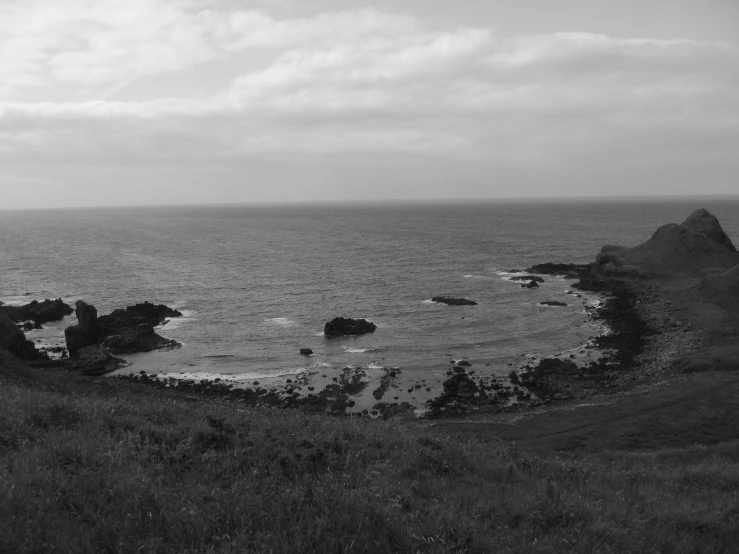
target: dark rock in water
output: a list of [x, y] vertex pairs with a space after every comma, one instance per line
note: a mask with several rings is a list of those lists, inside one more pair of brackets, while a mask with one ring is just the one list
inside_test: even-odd
[[464, 367], [457, 365], [458, 366], [454, 366], [453, 371], [455, 373], [465, 373], [466, 371]]
[[471, 366], [471, 363], [467, 360], [463, 359], [456, 362], [456, 364], [460, 366], [467, 367]]
[[541, 305], [556, 306], [567, 306], [567, 304], [563, 302], [555, 301], [544, 301], [540, 302]]
[[77, 351], [75, 357], [65, 362], [64, 367], [69, 371], [79, 371], [86, 375], [102, 375], [122, 368], [128, 365], [124, 360], [114, 357], [108, 349], [99, 345], [94, 345], [82, 348]]
[[521, 284], [521, 287], [524, 288], [539, 288], [539, 286], [537, 282], [533, 280], [526, 284]]
[[303, 355], [308, 356], [313, 354], [313, 353], [312, 349], [308, 348], [301, 348], [300, 350], [300, 354]]
[[75, 305], [75, 310], [79, 324], [65, 328], [65, 337], [69, 353], [73, 356], [82, 348], [96, 344], [101, 334], [97, 319], [97, 311], [95, 307], [79, 299]]
[[98, 319], [98, 324], [104, 332], [108, 333], [125, 328], [129, 328], [146, 323], [153, 326], [161, 325], [166, 319], [176, 317], [182, 316], [182, 313], [163, 304], [156, 305], [147, 301], [146, 302], [130, 306], [124, 309], [117, 309], [109, 314], [102, 316]]
[[478, 303], [474, 301], [463, 298], [455, 298], [439, 296], [432, 297], [432, 302], [443, 303], [449, 305], [477, 305]]
[[323, 333], [327, 336], [337, 336], [360, 335], [376, 331], [376, 325], [364, 319], [356, 319], [337, 317], [325, 324]]
[[176, 341], [167, 339], [155, 333], [153, 326], [148, 323], [143, 323], [135, 326], [122, 329], [118, 334], [110, 335], [104, 338], [102, 345], [108, 349], [114, 354], [122, 354], [140, 352], [146, 352], [154, 350], [177, 348], [182, 345]]
[[542, 283], [546, 281], [541, 277], [533, 275], [523, 275], [521, 276], [514, 276], [509, 279], [509, 280], [514, 281], [534, 281], [540, 283]]
[[20, 359], [26, 361], [35, 360], [44, 355], [37, 351], [33, 342], [26, 339], [24, 333], [20, 330], [7, 313], [0, 311], [0, 348], [10, 352]]
[[455, 373], [452, 377], [443, 383], [443, 387], [446, 395], [461, 398], [472, 398], [476, 392], [480, 392], [477, 385], [466, 373]]
[[160, 349], [181, 347], [178, 342], [164, 338], [154, 332], [154, 326], [168, 317], [177, 317], [181, 313], [162, 305], [155, 305], [147, 302], [123, 309], [116, 310], [110, 314], [98, 318], [96, 308], [80, 300], [76, 304], [78, 324], [65, 329], [65, 336], [70, 356], [74, 357], [83, 348], [101, 343], [114, 354], [145, 352]]
[[14, 322], [27, 321], [31, 321], [38, 326], [34, 327], [39, 329], [41, 324], [61, 320], [67, 315], [73, 314], [74, 310], [60, 299], [51, 300], [47, 299], [41, 302], [35, 300], [23, 306], [4, 306], [0, 309], [6, 312]]
[[538, 264], [527, 268], [527, 272], [552, 275], [562, 275], [568, 278], [577, 278], [581, 277], [589, 272], [593, 265], [594, 264], [575, 264], [553, 263], [546, 263], [542, 264]]

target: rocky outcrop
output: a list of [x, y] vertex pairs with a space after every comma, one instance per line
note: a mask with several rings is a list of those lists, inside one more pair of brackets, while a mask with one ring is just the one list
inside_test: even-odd
[[113, 355], [180, 347], [179, 343], [160, 336], [154, 330], [154, 325], [159, 324], [168, 317], [176, 317], [181, 313], [162, 305], [154, 305], [147, 302], [126, 308], [116, 310], [110, 314], [98, 318], [96, 308], [80, 300], [76, 304], [78, 324], [65, 329], [65, 336], [70, 355], [74, 356], [83, 348], [94, 345], [104, 345]]
[[21, 306], [4, 306], [0, 307], [0, 311], [5, 312], [14, 322], [28, 321], [32, 321], [36, 327], [49, 322], [62, 320], [67, 315], [73, 314], [74, 310], [60, 299], [51, 300], [47, 299], [40, 302], [35, 300], [28, 304]]
[[716, 217], [702, 208], [694, 212], [681, 224], [670, 223], [659, 228], [648, 241], [633, 248], [614, 246], [605, 246], [598, 255], [592, 272], [584, 279], [585, 283], [605, 277], [635, 277], [668, 274], [678, 271], [697, 271], [712, 267], [728, 267], [739, 263], [739, 256], [733, 244], [721, 227]]
[[300, 350], [300, 354], [305, 356], [309, 356], [313, 354], [313, 353], [312, 349], [308, 348], [301, 348]]
[[433, 302], [442, 303], [448, 305], [456, 306], [465, 305], [477, 305], [478, 303], [474, 301], [463, 298], [455, 298], [439, 296], [436, 296], [431, 299]]
[[376, 331], [376, 325], [371, 322], [364, 319], [356, 319], [337, 317], [326, 323], [324, 327], [324, 334], [327, 336], [341, 336], [360, 335]]
[[93, 306], [88, 304], [82, 300], [78, 300], [75, 305], [75, 312], [78, 320], [78, 324], [65, 328], [65, 339], [69, 353], [73, 356], [83, 348], [96, 344], [101, 335], [101, 331], [97, 322], [97, 309]]
[[8, 351], [17, 357], [22, 360], [35, 360], [42, 356], [36, 349], [33, 342], [27, 340], [24, 334], [7, 314], [7, 313], [0, 311], [0, 348]]
[[78, 371], [86, 375], [102, 375], [122, 368], [128, 365], [124, 360], [114, 357], [108, 349], [103, 346], [96, 345], [87, 346], [78, 350], [75, 357], [67, 361], [63, 366], [69, 371]]
[[114, 354], [124, 354], [157, 350], [178, 348], [181, 345], [176, 341], [165, 338], [155, 333], [154, 328], [150, 323], [143, 323], [135, 326], [118, 329], [116, 334], [106, 336], [102, 341], [102, 345], [108, 349]]
[[144, 324], [155, 326], [161, 325], [167, 318], [180, 317], [182, 313], [163, 304], [156, 305], [147, 301], [146, 302], [130, 306], [124, 309], [117, 309], [109, 314], [102, 316], [98, 319], [98, 324], [104, 333], [110, 333]]
[[539, 284], [535, 281], [533, 280], [528, 283], [522, 283], [521, 286], [523, 288], [539, 288]]
[[699, 237], [718, 245], [727, 251], [736, 253], [737, 251], [732, 242], [719, 223], [717, 218], [704, 209], [698, 209], [691, 214], [681, 225], [694, 233]]

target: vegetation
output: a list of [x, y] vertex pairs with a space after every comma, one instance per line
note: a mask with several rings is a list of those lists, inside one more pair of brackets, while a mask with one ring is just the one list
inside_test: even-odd
[[306, 414], [296, 410], [253, 408], [231, 400], [202, 398], [111, 379], [100, 379], [54, 391], [50, 387], [0, 381], [0, 552], [410, 552], [729, 552], [739, 541], [739, 441], [666, 450], [537, 453], [492, 439], [488, 442], [447, 433], [426, 422], [409, 420], [375, 421]]

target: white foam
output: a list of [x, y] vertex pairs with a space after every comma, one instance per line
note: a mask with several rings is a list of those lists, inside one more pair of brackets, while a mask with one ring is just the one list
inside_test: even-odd
[[166, 331], [168, 331], [179, 328], [182, 324], [193, 321], [197, 321], [197, 318], [187, 317], [177, 317], [169, 319], [167, 322], [156, 327], [156, 329], [160, 329]]
[[261, 379], [271, 379], [290, 376], [300, 375], [308, 372], [307, 368], [293, 368], [272, 373], [262, 372], [248, 372], [234, 375], [209, 372], [181, 372], [163, 373], [157, 374], [157, 377], [163, 379], [174, 378], [180, 380], [194, 380], [199, 381], [220, 378], [221, 382], [230, 383], [241, 384]]
[[427, 299], [422, 301], [423, 304], [436, 304], [433, 300], [429, 299]]
[[292, 326], [296, 325], [296, 322], [288, 318], [282, 317], [275, 318], [269, 318], [264, 321], [268, 324], [283, 326]]
[[368, 365], [368, 369], [382, 369], [385, 367], [377, 362], [372, 362]]
[[370, 351], [372, 349], [368, 348], [357, 348], [343, 347], [344, 350], [348, 353], [365, 353]]

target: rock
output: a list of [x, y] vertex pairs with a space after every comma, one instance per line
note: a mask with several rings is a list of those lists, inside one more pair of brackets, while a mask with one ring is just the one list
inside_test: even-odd
[[340, 336], [359, 335], [374, 332], [377, 328], [375, 324], [364, 319], [356, 319], [337, 317], [326, 323], [324, 327], [324, 334], [327, 336]]
[[120, 330], [118, 334], [108, 336], [103, 339], [102, 345], [108, 349], [114, 354], [122, 354], [140, 352], [147, 352], [155, 350], [178, 348], [182, 345], [175, 340], [166, 339], [155, 333], [153, 326], [148, 323], [143, 323], [138, 325]]
[[96, 308], [80, 300], [76, 304], [78, 325], [69, 327], [64, 331], [69, 353], [73, 357], [83, 348], [97, 344], [101, 344], [115, 354], [146, 352], [153, 350], [180, 347], [179, 343], [173, 340], [166, 339], [155, 333], [153, 325], [161, 323], [166, 317], [176, 317], [181, 313], [162, 305], [155, 305], [147, 302], [123, 309], [114, 310], [111, 314], [98, 318]]
[[182, 313], [163, 304], [156, 305], [147, 301], [146, 302], [127, 307], [124, 309], [117, 309], [109, 314], [102, 316], [98, 319], [98, 324], [104, 333], [111, 333], [124, 328], [129, 328], [146, 323], [152, 326], [158, 326], [165, 322], [165, 319], [182, 316]]
[[611, 277], [634, 276], [651, 276], [671, 273], [675, 271], [697, 271], [712, 267], [722, 267], [726, 268], [739, 263], [739, 256], [733, 244], [714, 216], [705, 210], [699, 209], [694, 212], [681, 224], [670, 223], [662, 226], [645, 242], [632, 248], [609, 246], [604, 247], [598, 255], [593, 270], [583, 280], [585, 285], [598, 284], [600, 279]]
[[79, 371], [86, 375], [102, 375], [122, 368], [128, 365], [124, 360], [114, 357], [108, 349], [99, 345], [87, 346], [78, 350], [75, 357], [67, 361], [63, 366], [69, 371]]
[[443, 387], [446, 395], [454, 397], [464, 398], [472, 398], [479, 390], [477, 384], [466, 373], [455, 373], [452, 377], [443, 383]]
[[300, 350], [300, 354], [305, 356], [309, 356], [313, 354], [313, 353], [312, 349], [308, 348], [301, 348]]
[[454, 366], [453, 371], [455, 373], [465, 373], [466, 371], [464, 367], [458, 366]]
[[65, 328], [65, 338], [70, 355], [73, 356], [82, 348], [96, 344], [101, 333], [97, 320], [97, 311], [95, 307], [79, 299], [75, 305], [75, 311], [78, 320], [78, 324]]
[[528, 289], [535, 288], [539, 288], [539, 286], [537, 282], [533, 280], [526, 284], [527, 283], [521, 284], [522, 289], [523, 288], [530, 288]]
[[20, 330], [7, 313], [0, 311], [0, 348], [8, 351], [13, 354], [18, 358], [26, 361], [39, 359], [43, 355], [36, 350], [34, 343], [26, 339], [24, 333]]
[[443, 303], [449, 305], [477, 305], [478, 303], [474, 301], [463, 298], [455, 298], [439, 296], [432, 297], [432, 302]]
[[3, 306], [0, 310], [5, 311], [14, 322], [27, 321], [31, 321], [35, 324], [35, 328], [40, 328], [40, 324], [61, 320], [67, 315], [73, 314], [74, 310], [60, 299], [51, 300], [47, 299], [41, 302], [35, 300], [23, 306]]
[[563, 302], [546, 300], [548, 301], [544, 301], [540, 302], [541, 305], [554, 306], [567, 306], [567, 304]]
[[460, 366], [467, 367], [471, 366], [471, 363], [467, 360], [463, 359], [456, 362], [456, 364]]
[[546, 281], [541, 277], [534, 275], [523, 275], [521, 276], [516, 276], [510, 277], [510, 279], [508, 280], [515, 281], [534, 281], [540, 283], [542, 283]]

